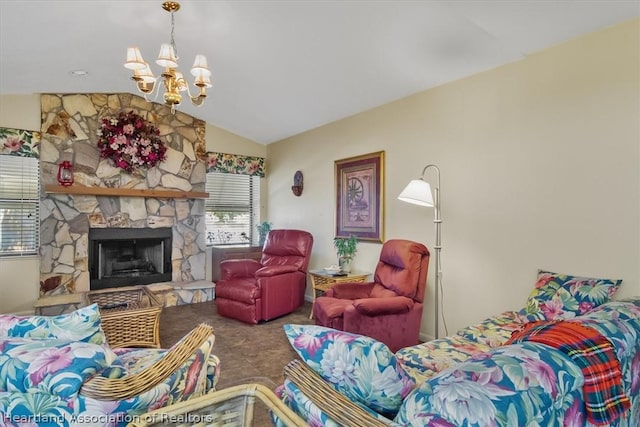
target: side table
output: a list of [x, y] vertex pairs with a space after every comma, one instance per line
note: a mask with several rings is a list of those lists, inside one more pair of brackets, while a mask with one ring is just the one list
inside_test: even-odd
[[145, 285], [113, 288], [90, 291], [85, 295], [88, 304], [97, 303], [100, 311], [102, 326], [108, 342], [112, 348], [136, 347], [149, 347], [160, 348], [159, 326], [161, 313], [163, 306], [148, 289]]
[[[357, 283], [364, 283], [367, 279], [370, 273], [366, 272], [355, 272], [336, 274], [332, 273], [328, 273], [323, 269], [319, 270], [310, 270], [308, 273], [311, 280], [313, 291], [313, 303], [315, 304], [316, 297], [321, 295], [333, 286], [333, 284], [346, 282]], [[312, 308], [309, 318], [313, 318], [313, 304]]]

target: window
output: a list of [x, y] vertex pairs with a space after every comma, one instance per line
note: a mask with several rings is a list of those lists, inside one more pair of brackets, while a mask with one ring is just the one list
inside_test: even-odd
[[39, 241], [39, 163], [37, 158], [5, 155], [0, 155], [0, 256], [36, 255], [38, 251]]
[[215, 172], [207, 173], [206, 187], [209, 197], [205, 203], [207, 235], [206, 240], [208, 245], [252, 244], [258, 244], [258, 235], [256, 227], [259, 221], [260, 199], [260, 177], [256, 176]]

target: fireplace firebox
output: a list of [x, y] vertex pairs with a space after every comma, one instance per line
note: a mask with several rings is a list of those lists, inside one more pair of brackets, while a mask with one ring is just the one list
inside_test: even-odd
[[125, 229], [117, 228], [90, 228], [89, 233], [89, 254], [90, 288], [92, 290], [134, 285], [141, 285], [172, 280], [171, 262], [172, 240], [172, 228], [129, 228]]

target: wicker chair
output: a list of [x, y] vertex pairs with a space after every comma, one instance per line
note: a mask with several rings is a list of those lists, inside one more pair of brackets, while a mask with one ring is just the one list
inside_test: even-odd
[[[215, 337], [212, 326], [200, 324], [169, 349], [147, 348], [111, 348], [107, 345], [100, 323], [100, 312], [94, 303], [66, 316], [0, 316], [0, 358], [2, 364], [14, 368], [2, 370], [0, 382], [12, 385], [0, 391], [0, 420], [17, 416], [51, 421], [47, 423], [65, 426], [76, 425], [69, 420], [101, 419], [117, 425], [124, 425], [128, 420], [157, 408], [170, 405], [214, 391], [220, 374], [220, 360], [213, 352]], [[61, 363], [41, 364], [43, 355], [56, 355]]]
[[387, 427], [391, 424], [391, 420], [387, 423], [373, 417], [342, 394], [338, 392], [325, 381], [315, 372], [300, 360], [296, 359], [288, 364], [284, 370], [284, 377], [295, 384], [305, 396], [306, 396], [321, 410], [332, 418], [335, 422], [344, 427]]
[[189, 359], [192, 354], [213, 334], [213, 328], [209, 325], [203, 323], [194, 328], [189, 334], [170, 349], [157, 361], [137, 373], [118, 378], [109, 378], [96, 376], [85, 382], [80, 390], [80, 395], [98, 400], [118, 400], [127, 399], [150, 390], [164, 380]]

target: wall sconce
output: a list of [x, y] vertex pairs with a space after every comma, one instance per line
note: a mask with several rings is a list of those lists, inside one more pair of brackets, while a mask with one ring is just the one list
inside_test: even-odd
[[300, 197], [303, 191], [303, 175], [301, 171], [296, 171], [294, 175], [294, 184], [291, 188], [294, 195]]
[[70, 162], [65, 160], [60, 163], [58, 167], [57, 179], [59, 184], [62, 186], [70, 186], [74, 183], [73, 171], [73, 167]]

